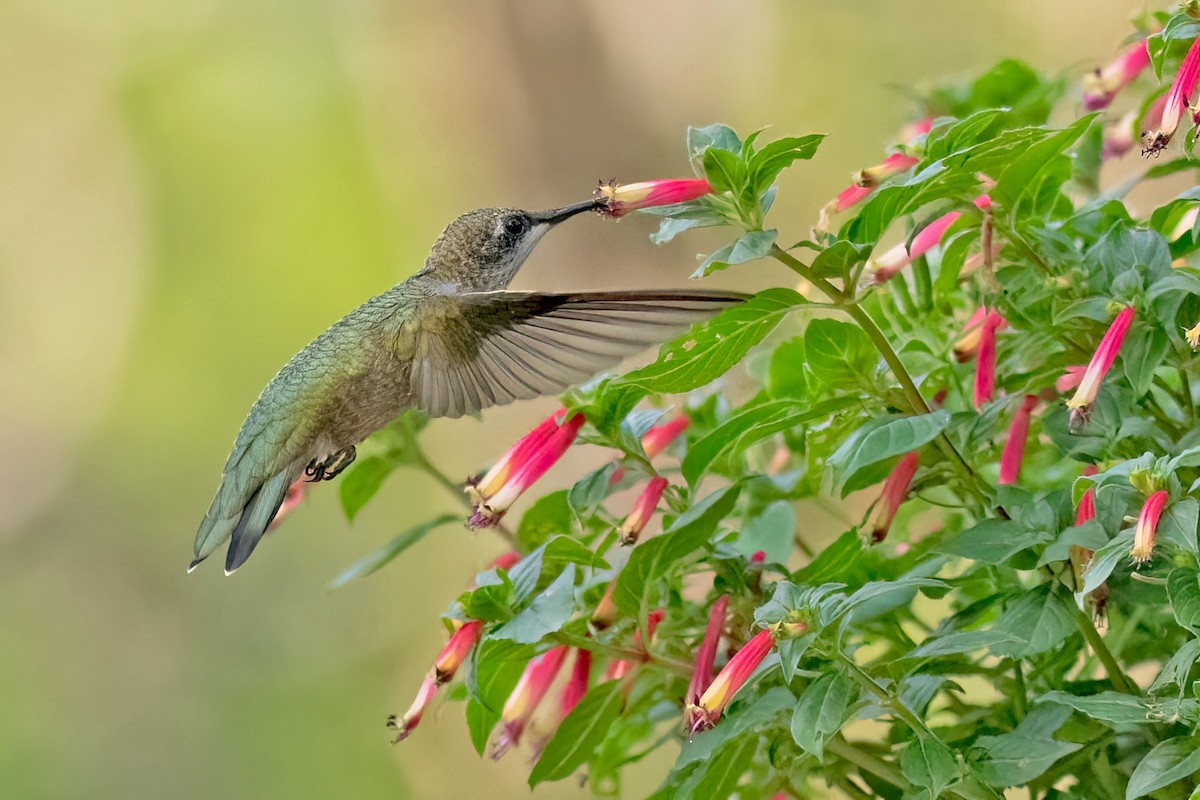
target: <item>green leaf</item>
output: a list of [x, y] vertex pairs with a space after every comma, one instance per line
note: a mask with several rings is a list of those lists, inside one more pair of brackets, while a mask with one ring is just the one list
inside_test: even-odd
[[481, 756], [486, 748], [488, 736], [498, 720], [504, 703], [515, 687], [528, 662], [536, 654], [533, 647], [512, 642], [485, 637], [468, 657], [463, 667], [465, 684], [470, 698], [467, 709], [469, 726], [473, 745]]
[[529, 776], [528, 782], [531, 788], [544, 781], [560, 780], [569, 776], [590, 757], [603, 741], [612, 725], [620, 715], [625, 695], [624, 682], [614, 680], [592, 688], [566, 717], [540, 755]]
[[557, 631], [567, 622], [574, 610], [575, 564], [567, 564], [566, 569], [542, 592], [533, 598], [528, 607], [493, 631], [492, 636], [497, 639], [505, 639], [527, 644], [537, 643], [547, 634]]
[[453, 514], [446, 514], [408, 529], [394, 538], [381, 548], [363, 557], [349, 566], [333, 579], [326, 587], [330, 590], [337, 589], [352, 581], [373, 573], [385, 565], [422, 539], [430, 532], [436, 528], [449, 523], [461, 521], [461, 515]]
[[948, 786], [952, 785], [959, 779], [960, 769], [954, 754], [938, 738], [931, 736], [920, 736], [915, 740], [909, 743], [901, 753], [899, 763], [902, 773], [907, 780], [914, 785], [928, 790], [930, 800], [936, 800]]
[[711, 761], [702, 764], [703, 775], [688, 797], [703, 798], [727, 798], [732, 796], [737, 785], [758, 748], [759, 738], [755, 733], [738, 737], [721, 749]]
[[856, 325], [829, 319], [814, 319], [808, 325], [804, 334], [809, 366], [824, 384], [841, 389], [843, 384], [862, 385], [864, 377], [873, 374], [878, 357], [869, 337]]
[[1021, 640], [1020, 644], [998, 643], [991, 648], [994, 653], [1019, 658], [1028, 658], [1051, 650], [1063, 644], [1075, 631], [1072, 613], [1066, 604], [1068, 601], [1053, 590], [1050, 584], [1043, 585], [1024, 593], [1014, 602], [1010, 604], [995, 625], [995, 630]]
[[568, 490], [559, 490], [539, 497], [522, 515], [517, 530], [517, 537], [522, 547], [532, 549], [540, 546], [553, 536], [571, 531], [574, 524], [574, 516], [568, 502]]
[[356, 461], [339, 482], [339, 496], [343, 511], [349, 521], [353, 521], [359, 512], [379, 490], [386, 479], [399, 465], [395, 460], [379, 455], [375, 455]]
[[806, 363], [804, 341], [803, 337], [795, 337], [774, 347], [768, 369], [766, 388], [769, 395], [774, 399], [799, 399], [805, 396], [806, 381], [804, 373], [804, 364]]
[[1030, 530], [1020, 523], [1010, 520], [986, 519], [936, 548], [937, 552], [968, 558], [990, 565], [1005, 564], [1012, 556], [1049, 538], [1051, 534]]
[[1157, 743], [1138, 764], [1130, 777], [1126, 792], [1126, 800], [1135, 800], [1190, 776], [1200, 769], [1200, 737], [1191, 736], [1174, 738]]
[[1024, 149], [1022, 153], [1009, 161], [1007, 166], [999, 175], [994, 186], [988, 192], [989, 196], [1008, 213], [1014, 213], [1020, 203], [1043, 188], [1043, 182], [1048, 179], [1055, 182], [1054, 191], [1071, 176], [1070, 162], [1063, 155], [1083, 134], [1086, 129], [1096, 122], [1096, 115], [1088, 115], [1077, 120], [1067, 127]]
[[764, 403], [744, 409], [728, 419], [718, 427], [691, 445], [681, 465], [682, 475], [694, 487], [707, 471], [722, 461], [741, 453], [754, 444], [779, 432], [792, 430], [807, 422], [826, 419], [831, 413], [847, 406], [851, 401], [844, 398], [839, 398], [805, 408], [790, 400]]
[[855, 431], [827, 460], [824, 479], [827, 491], [840, 490], [843, 497], [853, 488], [852, 479], [864, 468], [895, 456], [915, 450], [931, 441], [945, 429], [950, 420], [950, 413], [942, 408], [929, 414], [915, 416], [885, 417], [872, 421]]
[[1149, 706], [1142, 698], [1107, 690], [1091, 696], [1079, 696], [1056, 690], [1048, 692], [1037, 698], [1035, 702], [1051, 702], [1067, 706], [1096, 720], [1117, 725], [1144, 724], [1160, 721], [1151, 716]]
[[715, 192], [730, 192], [736, 196], [741, 195], [745, 188], [747, 179], [746, 166], [738, 154], [725, 150], [711, 147], [704, 151], [702, 159], [704, 174]]
[[737, 541], [738, 551], [748, 557], [761, 550], [765, 552], [767, 563], [786, 563], [794, 547], [794, 537], [796, 525], [796, 513], [792, 502], [780, 500], [769, 504], [758, 514], [746, 521]]
[[812, 261], [810, 268], [818, 277], [833, 278], [842, 278], [849, 274], [853, 268], [867, 260], [871, 253], [872, 247], [865, 245], [858, 245], [848, 241], [839, 240], [820, 252]]
[[858, 697], [858, 688], [853, 679], [843, 673], [831, 672], [821, 676], [808, 687], [799, 698], [791, 722], [791, 731], [793, 739], [800, 748], [813, 755], [819, 760], [823, 759], [824, 743], [839, 730], [848, 717], [851, 705]]
[[702, 158], [709, 148], [715, 148], [740, 154], [742, 147], [742, 142], [735, 132], [727, 126], [719, 123], [699, 128], [689, 127], [687, 134], [687, 145], [689, 158], [695, 161]]
[[1106, 581], [1113, 571], [1118, 563], [1128, 560], [1134, 536], [1133, 528], [1120, 533], [1107, 544], [1095, 552], [1086, 569], [1083, 576], [1084, 582], [1079, 594], [1086, 594], [1097, 588]]
[[1006, 632], [989, 629], [968, 631], [960, 631], [926, 639], [920, 646], [904, 657], [914, 659], [934, 658], [953, 654], [977, 652], [984, 649], [1017, 644], [1021, 644], [1024, 640]]
[[980, 736], [974, 744], [986, 756], [979, 765], [986, 783], [1002, 787], [1014, 786], [1026, 783], [1041, 775], [1059, 759], [1080, 749], [1082, 744], [1055, 740], [1052, 736], [1071, 714], [1070, 709], [1052, 704], [1045, 704], [1034, 707], [1016, 729], [1010, 733], [998, 736]]
[[688, 334], [665, 345], [654, 363], [626, 374], [613, 383], [618, 386], [636, 386], [650, 392], [669, 394], [684, 393], [700, 387], [721, 376], [740, 361], [752, 347], [764, 338], [789, 311], [806, 301], [793, 290], [776, 288], [761, 292], [740, 306], [726, 310], [705, 324], [696, 326]]
[[1194, 568], [1175, 568], [1167, 577], [1167, 592], [1175, 618], [1181, 626], [1195, 634], [1200, 634], [1200, 574]]
[[717, 490], [698, 502], [677, 518], [669, 530], [634, 548], [628, 562], [618, 575], [613, 597], [616, 606], [623, 614], [644, 619], [650, 608], [650, 600], [660, 580], [670, 575], [670, 567], [707, 543], [720, 522], [731, 512], [742, 487], [737, 484]]
[[844, 575], [855, 567], [864, 551], [862, 540], [853, 529], [840, 536], [832, 543], [824, 548], [811, 563], [794, 573], [792, 580], [798, 583], [817, 585], [841, 579]]
[[755, 196], [759, 195], [771, 185], [782, 170], [788, 167], [796, 160], [808, 160], [814, 156], [824, 137], [824, 134], [811, 134], [806, 136], [796, 137], [786, 137], [769, 143], [752, 155], [749, 160], [749, 181], [751, 190]]
[[778, 232], [772, 229], [763, 231], [752, 231], [744, 234], [733, 242], [708, 255], [690, 277], [694, 279], [705, 277], [733, 265], [747, 262], [766, 257], [770, 253]]

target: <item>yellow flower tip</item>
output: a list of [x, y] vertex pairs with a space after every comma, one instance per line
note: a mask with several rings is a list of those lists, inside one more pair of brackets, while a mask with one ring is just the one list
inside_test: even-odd
[[1200, 347], [1200, 321], [1192, 328], [1185, 330], [1185, 338], [1190, 347], [1194, 350]]

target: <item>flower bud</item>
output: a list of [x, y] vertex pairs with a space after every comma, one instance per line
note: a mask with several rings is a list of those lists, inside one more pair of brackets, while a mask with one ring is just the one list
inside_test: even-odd
[[667, 479], [662, 477], [656, 477], [650, 480], [636, 501], [633, 510], [625, 519], [619, 528], [619, 542], [625, 546], [631, 546], [636, 543], [640, 534], [652, 516], [668, 483]]
[[652, 427], [643, 436], [641, 442], [644, 451], [647, 457], [652, 459], [666, 449], [690, 424], [690, 418], [680, 415], [666, 423]]
[[974, 386], [973, 402], [976, 409], [981, 409], [984, 404], [992, 400], [995, 391], [996, 347], [996, 333], [1004, 317], [990, 311], [981, 326], [979, 345], [976, 360], [976, 370]]
[[1169, 499], [1168, 492], [1161, 489], [1150, 494], [1143, 504], [1136, 526], [1134, 540], [1130, 553], [1131, 560], [1136, 564], [1141, 564], [1149, 561], [1152, 556], [1158, 522]]
[[[1095, 518], [1095, 488], [1091, 485], [1082, 496], [1078, 506], [1074, 525], [1078, 527]], [[1088, 464], [1083, 470], [1082, 475], [1087, 476], [1098, 474], [1097, 466]]]
[[606, 205], [600, 212], [612, 218], [620, 218], [631, 212], [647, 208], [674, 204], [689, 201], [711, 193], [713, 189], [705, 179], [664, 179], [621, 185], [611, 182], [600, 182], [595, 192], [596, 197], [606, 201]]
[[1001, 457], [998, 484], [1003, 485], [1015, 484], [1019, 476], [1030, 425], [1031, 413], [1038, 400], [1037, 395], [1026, 395], [1017, 409], [1011, 422]]
[[618, 614], [613, 598], [616, 582], [615, 578], [608, 586], [600, 602], [591, 616], [591, 621], [596, 630], [602, 630], [610, 626], [616, 621]]
[[905, 124], [900, 130], [898, 134], [898, 139], [902, 145], [911, 146], [915, 144], [919, 138], [927, 135], [931, 129], [935, 117], [925, 117], [923, 119]]
[[697, 701], [688, 704], [688, 712], [692, 721], [691, 734], [713, 727], [740, 689], [771, 651], [775, 643], [770, 631], [761, 630], [733, 656]]
[[881, 493], [872, 512], [865, 539], [868, 544], [883, 542], [900, 507], [906, 498], [911, 484], [919, 465], [919, 455], [915, 450], [904, 455], [897, 463], [885, 479]]
[[588, 687], [592, 657], [592, 652], [576, 647], [570, 674], [566, 682], [557, 692], [556, 696], [545, 698], [539, 705], [531, 720], [529, 727], [534, 741], [533, 747], [536, 759], [565, 719], [585, 695]]
[[964, 363], [975, 357], [978, 353], [983, 334], [984, 323], [990, 319], [996, 330], [1004, 329], [1007, 325], [1007, 321], [1004, 317], [994, 310], [989, 311], [986, 306], [981, 306], [972, 314], [964, 328], [962, 334], [952, 348], [957, 361]]
[[433, 676], [439, 684], [443, 684], [451, 680], [481, 636], [483, 627], [483, 622], [473, 620], [463, 624], [453, 634], [437, 658], [432, 669]]

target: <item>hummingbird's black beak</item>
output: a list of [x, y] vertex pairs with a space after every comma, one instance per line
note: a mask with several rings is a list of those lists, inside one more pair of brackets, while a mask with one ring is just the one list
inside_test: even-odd
[[531, 213], [530, 216], [534, 221], [554, 225], [583, 212], [598, 210], [606, 206], [603, 199], [596, 198], [587, 201], [551, 210]]

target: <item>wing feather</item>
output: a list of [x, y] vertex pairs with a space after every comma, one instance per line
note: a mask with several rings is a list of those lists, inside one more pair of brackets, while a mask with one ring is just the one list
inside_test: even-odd
[[433, 416], [456, 417], [495, 405], [563, 391], [647, 347], [686, 332], [690, 326], [744, 301], [748, 297], [737, 293], [681, 290], [677, 291], [631, 291], [555, 294], [500, 291], [440, 297], [430, 301], [433, 324], [420, 327], [411, 374], [412, 390], [417, 406]]

